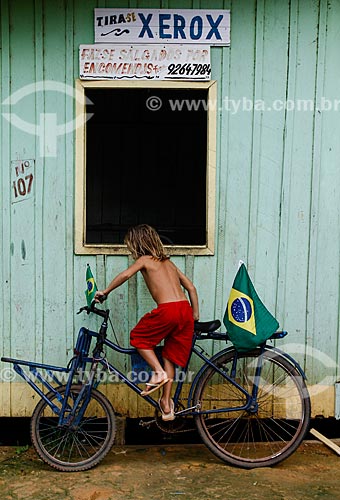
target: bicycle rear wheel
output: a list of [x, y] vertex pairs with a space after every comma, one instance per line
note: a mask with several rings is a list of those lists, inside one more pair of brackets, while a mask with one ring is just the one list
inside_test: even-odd
[[[91, 397], [80, 423], [76, 427], [58, 426], [58, 417], [44, 399], [40, 400], [32, 414], [31, 425], [31, 436], [34, 447], [40, 457], [49, 465], [61, 471], [68, 472], [75, 472], [90, 469], [99, 463], [111, 449], [115, 438], [116, 422], [114, 412], [111, 404], [103, 394], [92, 388]], [[71, 408], [72, 404], [76, 399], [82, 387], [81, 385], [72, 385], [68, 402]], [[61, 409], [61, 403], [52, 391], [46, 397]], [[64, 395], [66, 386], [61, 386], [58, 390], [59, 394]]]
[[305, 436], [310, 420], [310, 398], [303, 378], [297, 369], [282, 355], [269, 348], [262, 353], [262, 367], [260, 375], [255, 378], [255, 373], [261, 351], [260, 349], [239, 355], [233, 375], [232, 367], [236, 354], [235, 350], [226, 351], [217, 356], [214, 363], [251, 394], [255, 379], [257, 380], [258, 394], [255, 406], [252, 410], [223, 411], [224, 408], [237, 408], [246, 405], [246, 396], [212, 367], [207, 366], [197, 384], [193, 399], [193, 405], [200, 404], [200, 411], [215, 410], [222, 410], [222, 413], [200, 414], [195, 418], [198, 431], [206, 446], [219, 458], [229, 464], [247, 469], [275, 465], [290, 456], [297, 448]]

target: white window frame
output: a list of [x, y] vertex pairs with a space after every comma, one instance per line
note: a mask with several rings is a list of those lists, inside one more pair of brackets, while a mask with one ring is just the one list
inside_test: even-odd
[[206, 245], [183, 245], [165, 246], [169, 255], [214, 255], [215, 227], [216, 168], [216, 113], [217, 85], [216, 81], [201, 82], [175, 81], [86, 81], [77, 79], [76, 84], [76, 115], [79, 125], [76, 129], [75, 167], [75, 253], [87, 255], [99, 254], [106, 255], [125, 255], [129, 253], [125, 245], [117, 244], [85, 244], [86, 228], [86, 99], [85, 92], [87, 88], [147, 88], [208, 89], [208, 103], [214, 103], [208, 106], [207, 143], [206, 213], [206, 229], [207, 241]]

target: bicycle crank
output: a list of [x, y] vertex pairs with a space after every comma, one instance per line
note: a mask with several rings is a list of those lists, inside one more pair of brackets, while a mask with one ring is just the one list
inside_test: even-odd
[[182, 404], [178, 402], [176, 406], [175, 411], [176, 418], [171, 421], [166, 421], [162, 420], [160, 411], [156, 409], [155, 414], [155, 422], [158, 428], [167, 433], [172, 433], [189, 432], [194, 430], [197, 428], [194, 426], [191, 428], [186, 428], [189, 421], [188, 416], [186, 413], [188, 410]]

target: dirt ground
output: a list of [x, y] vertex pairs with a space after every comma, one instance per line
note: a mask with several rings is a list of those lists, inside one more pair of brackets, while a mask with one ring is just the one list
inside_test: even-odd
[[95, 468], [85, 472], [65, 473], [55, 471], [39, 459], [32, 447], [0, 447], [0, 500], [138, 500], [189, 499], [211, 500], [215, 499], [242, 500], [309, 500], [313, 499], [332, 500], [340, 500], [340, 458], [322, 443], [315, 441], [305, 441], [295, 453], [285, 461], [272, 468], [253, 469], [249, 471], [228, 466], [218, 460], [202, 445], [136, 446], [114, 447], [108, 456]]

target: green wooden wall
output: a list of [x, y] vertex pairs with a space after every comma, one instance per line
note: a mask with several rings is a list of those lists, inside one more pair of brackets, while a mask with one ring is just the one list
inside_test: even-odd
[[[78, 45], [94, 42], [93, 16], [95, 7], [204, 8], [231, 9], [231, 47], [212, 47], [212, 78], [218, 81], [219, 106], [217, 131], [216, 242], [214, 256], [175, 257], [174, 262], [195, 281], [199, 294], [202, 320], [222, 318], [226, 302], [239, 259], [244, 260], [260, 296], [290, 334], [285, 342], [287, 349], [301, 361], [311, 385], [332, 387], [338, 375], [339, 347], [340, 139], [340, 72], [339, 57], [340, 35], [340, 0], [162, 0], [158, 1], [30, 0], [0, 0], [1, 37], [0, 64], [1, 79], [0, 98], [2, 113], [14, 113], [27, 122], [40, 125], [40, 137], [19, 129], [2, 116], [0, 124], [1, 206], [0, 230], [1, 238], [0, 277], [1, 281], [0, 344], [1, 355], [65, 365], [71, 354], [76, 333], [83, 322], [94, 327], [95, 320], [74, 313], [84, 304], [85, 268], [89, 261], [100, 288], [129, 263], [125, 256], [95, 257], [74, 255], [74, 133], [61, 134], [54, 144], [50, 130], [51, 122], [43, 121], [41, 116], [58, 112], [58, 123], [66, 123], [74, 119], [74, 100], [63, 92], [38, 91], [8, 105], [8, 97], [35, 82], [59, 82], [73, 87], [78, 74]], [[139, 277], [117, 290], [108, 299], [117, 335], [122, 344], [129, 345], [129, 331], [141, 315], [154, 306], [143, 282]], [[13, 160], [35, 159], [35, 167], [31, 196], [13, 204]], [[0, 414], [25, 415], [24, 388], [3, 382], [0, 397]], [[330, 394], [329, 410], [321, 407], [315, 413], [332, 413], [332, 398]], [[302, 101], [310, 100], [314, 109], [302, 110], [304, 105]], [[207, 348], [216, 351], [222, 345], [216, 344]], [[51, 153], [41, 157], [42, 148]]]

